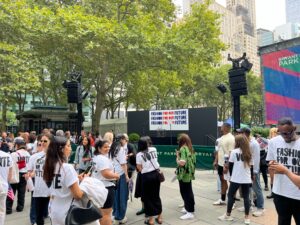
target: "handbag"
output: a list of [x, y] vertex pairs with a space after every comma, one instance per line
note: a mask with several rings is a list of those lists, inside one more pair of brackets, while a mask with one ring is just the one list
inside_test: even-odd
[[165, 177], [162, 171], [158, 170], [157, 169], [158, 175], [158, 177], [160, 182], [164, 182], [165, 181]]
[[88, 200], [86, 207], [81, 207], [73, 204], [74, 198], [71, 203], [71, 205], [67, 213], [67, 215], [65, 219], [65, 225], [80, 225], [90, 223], [100, 219], [102, 216], [100, 211], [94, 204], [91, 200]]
[[154, 165], [151, 160], [151, 158], [149, 154], [150, 153], [144, 153], [146, 154], [146, 158], [149, 160], [153, 167], [157, 172], [158, 179], [161, 183], [165, 181], [165, 177], [162, 171], [154, 166]]
[[19, 178], [20, 180], [19, 176], [20, 178], [18, 164], [15, 162], [13, 162], [12, 165], [12, 175], [9, 180], [10, 185], [11, 184], [14, 184], [19, 183]]

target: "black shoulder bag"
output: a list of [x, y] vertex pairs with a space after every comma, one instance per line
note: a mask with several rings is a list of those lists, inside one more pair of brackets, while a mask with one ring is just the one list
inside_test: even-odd
[[148, 160], [149, 160], [153, 167], [157, 172], [158, 176], [158, 178], [161, 183], [165, 181], [165, 177], [162, 171], [160, 171], [160, 169], [155, 167], [151, 160], [151, 157], [149, 153], [147, 152], [146, 151], [145, 155]]
[[71, 203], [71, 204], [71, 205], [67, 213], [67, 215], [65, 219], [65, 225], [80, 225], [90, 223], [94, 221], [98, 220], [103, 217], [102, 216], [100, 212], [100, 209], [97, 208], [91, 200], [88, 200], [86, 207], [81, 207], [74, 205], [73, 206], [74, 197]]

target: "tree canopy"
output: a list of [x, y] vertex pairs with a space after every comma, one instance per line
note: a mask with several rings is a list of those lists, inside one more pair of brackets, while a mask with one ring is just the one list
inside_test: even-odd
[[[0, 96], [7, 96], [10, 104], [21, 101], [28, 94], [34, 95], [44, 104], [66, 105], [66, 93], [61, 84], [67, 77], [68, 72], [74, 69], [83, 72], [83, 87], [95, 96], [95, 111], [93, 117], [93, 131], [99, 130], [100, 117], [102, 112], [107, 108], [112, 114], [122, 105], [127, 108], [131, 106], [137, 109], [149, 109], [154, 107], [158, 109], [207, 106], [217, 106], [221, 111], [221, 120], [229, 113], [229, 106], [225, 109], [215, 88], [217, 82], [226, 78], [226, 67], [217, 67], [221, 56], [220, 52], [225, 49], [225, 45], [220, 41], [219, 15], [209, 9], [209, 0], [202, 4], [194, 5], [191, 13], [179, 21], [175, 20], [175, 7], [171, 0], [93, 0], [77, 1], [71, 0], [55, 1], [33, 0], [18, 0], [14, 1], [0, 0], [0, 24], [2, 28], [0, 32], [0, 52], [1, 80]], [[230, 99], [227, 95], [225, 100], [230, 106]], [[248, 100], [257, 102], [259, 98]], [[21, 106], [18, 111], [23, 111]]]

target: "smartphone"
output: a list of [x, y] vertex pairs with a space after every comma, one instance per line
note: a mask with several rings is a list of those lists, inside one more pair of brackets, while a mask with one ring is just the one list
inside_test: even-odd
[[82, 173], [86, 174], [90, 173], [92, 169], [92, 165], [88, 166], [87, 169]]

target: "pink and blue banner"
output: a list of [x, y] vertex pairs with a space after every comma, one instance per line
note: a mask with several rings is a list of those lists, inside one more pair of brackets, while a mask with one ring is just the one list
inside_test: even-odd
[[282, 117], [291, 117], [296, 124], [300, 124], [300, 46], [297, 46], [289, 48], [283, 50], [262, 55], [262, 66], [264, 79], [265, 97], [266, 120], [266, 124], [276, 124], [278, 120]]

